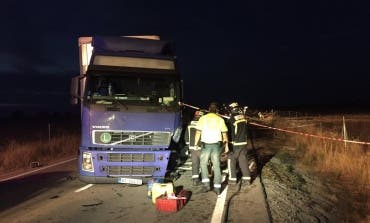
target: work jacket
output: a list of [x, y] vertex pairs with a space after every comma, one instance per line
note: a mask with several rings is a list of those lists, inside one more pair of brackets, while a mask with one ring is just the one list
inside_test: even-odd
[[229, 120], [230, 124], [231, 132], [231, 142], [233, 146], [237, 146], [246, 145], [247, 143], [247, 120], [246, 120], [244, 115], [237, 115], [235, 116], [231, 116]]

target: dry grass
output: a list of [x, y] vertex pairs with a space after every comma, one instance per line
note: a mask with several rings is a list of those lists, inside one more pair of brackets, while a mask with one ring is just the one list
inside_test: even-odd
[[80, 138], [79, 134], [73, 134], [61, 133], [51, 138], [49, 143], [48, 140], [28, 141], [27, 142], [14, 140], [14, 139], [9, 141], [0, 152], [0, 173], [3, 173], [18, 169], [29, 167], [31, 162], [40, 162], [43, 166], [50, 161], [56, 159], [72, 155], [77, 154], [77, 150], [79, 145]]
[[[370, 192], [370, 146], [350, 143], [344, 144], [344, 142], [328, 140], [299, 135], [282, 133], [281, 135], [285, 138], [285, 143], [293, 147], [297, 148], [296, 153], [299, 164], [307, 169], [313, 170], [323, 176], [335, 183], [344, 187], [349, 191], [348, 198], [355, 200], [356, 205], [366, 212], [370, 209], [370, 205], [368, 201]], [[309, 119], [305, 120], [301, 118], [298, 121], [293, 119], [281, 119], [274, 125], [291, 130], [325, 136], [338, 138], [342, 138], [341, 134], [342, 126], [341, 117], [328, 117], [314, 118], [310, 117]], [[370, 120], [369, 116], [364, 116], [362, 121], [358, 122], [358, 116], [354, 122], [346, 122], [348, 132], [351, 140], [363, 141], [367, 141], [370, 130]], [[351, 126], [350, 130], [347, 126]]]
[[[309, 139], [305, 137], [294, 136], [294, 141], [298, 143], [302, 148], [304, 152], [301, 159], [306, 166], [315, 167], [316, 170], [322, 173], [336, 176], [337, 178], [353, 185], [357, 185], [357, 189], [363, 192], [369, 191], [370, 181], [370, 152], [364, 146], [356, 144], [349, 144], [345, 147], [343, 142], [327, 141], [316, 139]], [[323, 135], [333, 135], [333, 132], [323, 132]]]

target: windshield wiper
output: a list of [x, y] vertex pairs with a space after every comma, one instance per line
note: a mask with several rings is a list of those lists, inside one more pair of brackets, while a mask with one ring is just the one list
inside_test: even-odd
[[114, 102], [122, 106], [127, 110], [128, 110], [128, 106], [120, 100], [115, 98], [115, 96], [111, 96], [113, 97], [111, 98], [113, 102]]

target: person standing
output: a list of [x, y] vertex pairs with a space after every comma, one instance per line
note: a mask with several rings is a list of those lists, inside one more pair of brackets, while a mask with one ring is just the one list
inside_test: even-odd
[[192, 162], [192, 178], [193, 186], [197, 186], [201, 185], [199, 174], [200, 164], [200, 160], [201, 148], [196, 144], [195, 143], [195, 135], [197, 130], [196, 128], [199, 118], [204, 115], [204, 111], [199, 110], [195, 112], [193, 119], [188, 126], [185, 132], [185, 142], [189, 149]]
[[247, 131], [247, 121], [244, 114], [242, 110], [239, 106], [237, 102], [232, 102], [229, 106], [231, 116], [229, 120], [230, 126], [231, 140], [232, 148], [232, 152], [229, 157], [229, 176], [228, 183], [231, 185], [237, 185], [237, 165], [238, 163], [242, 173], [241, 185], [245, 186], [246, 185], [250, 185], [251, 180], [249, 167], [248, 162], [247, 136], [248, 132]]
[[213, 182], [213, 190], [218, 196], [221, 192], [221, 174], [220, 163], [221, 143], [225, 144], [225, 152], [227, 153], [229, 149], [228, 146], [227, 128], [225, 122], [223, 118], [216, 114], [218, 109], [216, 103], [212, 102], [209, 106], [209, 113], [205, 115], [200, 118], [197, 125], [197, 129], [195, 137], [195, 145], [198, 145], [200, 139], [202, 146], [200, 160], [201, 172], [203, 187], [203, 192], [211, 191], [210, 183], [208, 167], [207, 166], [210, 158], [213, 166], [214, 177]]

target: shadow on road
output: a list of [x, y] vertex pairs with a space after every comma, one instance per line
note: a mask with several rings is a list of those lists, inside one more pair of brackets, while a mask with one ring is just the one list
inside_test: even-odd
[[[16, 179], [11, 180], [0, 183], [0, 196], [1, 200], [0, 205], [0, 212], [15, 206], [19, 204], [35, 197], [56, 186], [67, 180], [72, 180], [72, 171], [58, 171], [60, 172], [55, 172], [41, 173], [27, 176], [22, 178]], [[49, 198], [53, 200], [53, 197]]]
[[270, 148], [268, 140], [273, 140], [273, 133], [269, 130], [263, 129], [256, 127], [250, 126], [248, 134], [248, 137], [250, 141], [250, 150], [248, 153], [248, 160], [252, 160], [256, 161], [257, 165], [257, 166], [256, 170], [251, 172], [252, 181], [254, 181], [257, 176], [260, 176], [263, 168], [277, 152], [277, 148]]

